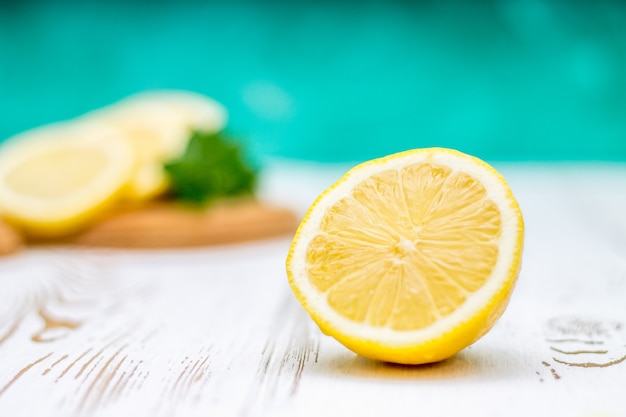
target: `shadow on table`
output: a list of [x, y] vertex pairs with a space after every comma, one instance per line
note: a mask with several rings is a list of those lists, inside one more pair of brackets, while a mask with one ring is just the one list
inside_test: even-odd
[[523, 365], [523, 359], [507, 351], [495, 351], [492, 347], [484, 349], [472, 346], [446, 360], [432, 364], [418, 365], [403, 365], [376, 361], [355, 355], [347, 351], [333, 355], [325, 354], [320, 354], [318, 362], [310, 371], [331, 375], [335, 377], [344, 376], [348, 377], [396, 380], [441, 380], [465, 378], [470, 379], [504, 379], [517, 377], [521, 374], [528, 372]]

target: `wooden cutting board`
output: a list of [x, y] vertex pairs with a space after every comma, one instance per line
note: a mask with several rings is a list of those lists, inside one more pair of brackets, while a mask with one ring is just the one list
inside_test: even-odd
[[[295, 214], [287, 208], [271, 205], [254, 200], [226, 202], [203, 209], [191, 207], [169, 202], [152, 203], [146, 206], [123, 208], [109, 214], [85, 231], [67, 238], [44, 243], [76, 244], [81, 246], [144, 249], [159, 248], [180, 248], [240, 242], [290, 234], [295, 232], [297, 221]], [[18, 234], [5, 224], [0, 224], [0, 255], [14, 252], [19, 249], [21, 240]], [[30, 241], [26, 244], [41, 244], [45, 242]]]
[[5, 223], [0, 220], [0, 256], [5, 255], [11, 254], [17, 252], [22, 246], [22, 239], [18, 232], [14, 229]]

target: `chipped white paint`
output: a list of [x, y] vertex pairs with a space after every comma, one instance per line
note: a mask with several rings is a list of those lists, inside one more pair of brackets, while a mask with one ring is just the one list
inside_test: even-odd
[[[321, 334], [294, 299], [285, 280], [284, 265], [289, 239], [278, 239], [246, 244], [180, 251], [87, 251], [69, 248], [43, 248], [0, 260], [0, 416], [297, 416], [462, 415], [501, 416], [555, 415], [564, 416], [626, 416], [626, 403], [622, 393], [626, 380], [626, 167], [508, 167], [502, 168], [520, 201], [527, 225], [525, 257], [519, 283], [507, 312], [488, 335], [447, 362], [417, 367], [387, 365], [360, 358]], [[270, 168], [263, 193], [302, 210], [339, 170]]]

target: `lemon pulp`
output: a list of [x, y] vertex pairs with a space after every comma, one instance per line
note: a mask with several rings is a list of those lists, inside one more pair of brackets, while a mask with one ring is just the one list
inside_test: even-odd
[[318, 235], [310, 242], [307, 252], [308, 273], [312, 284], [319, 290], [326, 293], [329, 305], [343, 316], [353, 321], [400, 330], [417, 330], [428, 326], [458, 308], [470, 294], [480, 288], [488, 278], [496, 262], [498, 254], [497, 240], [500, 234], [500, 216], [497, 206], [488, 197], [482, 184], [465, 173], [455, 172], [446, 167], [432, 164], [414, 164], [399, 170], [389, 170], [369, 178], [356, 186], [350, 196], [342, 199], [328, 209]]
[[41, 199], [59, 199], [72, 194], [77, 190], [89, 185], [107, 165], [107, 157], [97, 150], [85, 148], [62, 148], [24, 161], [7, 174], [5, 182], [12, 189], [21, 190], [22, 196]]

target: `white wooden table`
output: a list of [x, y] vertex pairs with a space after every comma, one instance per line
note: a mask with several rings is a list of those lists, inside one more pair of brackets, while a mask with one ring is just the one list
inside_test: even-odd
[[[497, 165], [508, 179], [523, 208], [527, 230], [522, 274], [508, 310], [489, 334], [448, 361], [428, 366], [411, 367], [388, 365], [359, 358], [330, 338], [323, 336], [294, 299], [283, 268], [290, 237], [235, 245], [173, 251], [108, 251], [57, 247], [32, 250], [0, 260], [0, 417], [27, 416], [417, 416], [477, 415], [482, 416], [626, 416], [626, 165]], [[268, 200], [290, 205], [301, 214], [316, 195], [346, 169], [278, 163], [267, 169], [261, 195]]]

